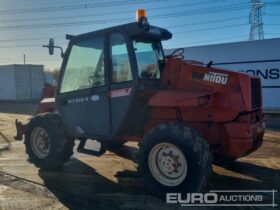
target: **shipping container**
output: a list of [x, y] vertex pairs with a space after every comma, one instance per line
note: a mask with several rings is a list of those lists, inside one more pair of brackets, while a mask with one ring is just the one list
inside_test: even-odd
[[45, 83], [44, 78], [44, 74], [43, 65], [6, 65], [4, 66], [0, 66], [0, 100], [9, 101], [35, 101], [40, 100], [41, 94]]
[[[267, 112], [272, 112], [279, 113], [280, 109], [280, 38], [276, 38], [272, 39], [250, 41], [209, 45], [190, 47], [185, 47], [184, 58], [186, 60], [193, 60], [200, 61], [206, 64], [211, 61], [213, 62], [212, 66], [215, 67], [244, 72], [257, 75], [262, 79], [263, 105]], [[170, 54], [175, 49], [166, 50], [166, 54]]]

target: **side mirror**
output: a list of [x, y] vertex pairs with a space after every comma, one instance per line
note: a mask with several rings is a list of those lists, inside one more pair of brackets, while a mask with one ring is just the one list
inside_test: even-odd
[[54, 40], [55, 39], [51, 38], [49, 40], [48, 50], [49, 48], [49, 54], [52, 55], [54, 54]]
[[61, 57], [63, 58], [64, 55], [63, 50], [60, 46], [55, 46], [54, 43], [54, 39], [52, 38], [49, 39], [49, 44], [48, 45], [44, 45], [41, 47], [45, 47], [49, 49], [49, 54], [52, 55], [54, 54], [54, 48], [59, 48], [61, 51]]

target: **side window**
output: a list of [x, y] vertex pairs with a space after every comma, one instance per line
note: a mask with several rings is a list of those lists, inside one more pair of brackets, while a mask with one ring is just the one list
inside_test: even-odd
[[118, 83], [132, 80], [132, 76], [130, 63], [128, 53], [127, 47], [123, 36], [119, 33], [114, 33], [110, 35], [111, 56], [112, 64], [112, 77], [111, 79], [112, 83]]
[[83, 41], [78, 42], [72, 46], [71, 52], [68, 61], [64, 74], [62, 82], [60, 91], [61, 93], [85, 89], [93, 87], [105, 86], [104, 61], [104, 39], [101, 37], [94, 39]]
[[135, 41], [133, 42], [135, 54], [136, 55], [138, 70], [140, 80], [141, 79], [158, 79], [160, 78], [160, 74], [159, 61], [163, 62], [163, 58], [160, 45], [158, 43], [154, 43], [142, 42]]

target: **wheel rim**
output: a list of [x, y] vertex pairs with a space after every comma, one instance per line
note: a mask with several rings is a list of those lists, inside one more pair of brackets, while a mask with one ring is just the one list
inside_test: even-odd
[[48, 156], [48, 155], [50, 151], [50, 142], [49, 137], [47, 133], [44, 128], [38, 127], [34, 129], [33, 130], [30, 137], [31, 145], [32, 150], [37, 157], [42, 159]]
[[149, 154], [148, 161], [149, 168], [153, 176], [157, 181], [166, 186], [176, 186], [180, 184], [185, 180], [187, 173], [187, 167], [188, 167], [186, 159], [184, 155], [180, 149], [174, 145], [169, 143], [162, 143], [155, 145], [152, 149]]

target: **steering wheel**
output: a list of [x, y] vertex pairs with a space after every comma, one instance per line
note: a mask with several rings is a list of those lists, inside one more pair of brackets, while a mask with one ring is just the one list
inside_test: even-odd
[[151, 79], [154, 78], [155, 75], [157, 71], [158, 70], [157, 65], [153, 64], [149, 64], [151, 65], [148, 65], [148, 67], [146, 67], [151, 69], [148, 71], [152, 72], [150, 79], [151, 77]]
[[157, 67], [156, 64], [148, 64], [145, 69], [145, 70], [142, 71], [141, 76], [141, 77], [146, 78], [150, 78], [150, 79], [154, 78], [155, 75], [157, 71]]
[[88, 80], [90, 86], [93, 87], [101, 86], [102, 85], [102, 81], [99, 81], [101, 80], [97, 77], [99, 76], [93, 75], [89, 77]]
[[95, 76], [93, 75], [88, 77], [88, 81], [89, 85], [93, 85], [95, 80]]

